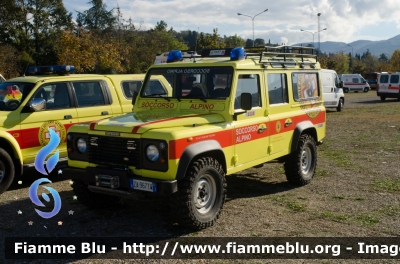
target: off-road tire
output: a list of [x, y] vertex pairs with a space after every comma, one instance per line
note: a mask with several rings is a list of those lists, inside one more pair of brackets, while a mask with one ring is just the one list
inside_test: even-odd
[[297, 149], [289, 155], [287, 160], [284, 165], [285, 172], [287, 179], [291, 184], [301, 186], [308, 184], [312, 179], [315, 173], [316, 168], [317, 164], [317, 156], [316, 143], [313, 137], [307, 134], [303, 134], [300, 138], [298, 144]]
[[336, 108], [338, 112], [341, 112], [343, 108], [343, 103], [344, 105], [343, 100], [344, 99], [340, 98], [339, 101], [337, 108]]
[[119, 201], [119, 197], [111, 196], [103, 194], [91, 192], [87, 187], [89, 187], [83, 182], [79, 181], [75, 181], [72, 185], [73, 191], [76, 196], [77, 196], [77, 200], [83, 205], [90, 208], [97, 209], [107, 208], [112, 206], [117, 202]]
[[386, 97], [382, 96], [380, 96], [381, 101], [385, 101], [386, 99]]
[[217, 160], [209, 157], [204, 157], [198, 159], [191, 163], [184, 178], [178, 182], [178, 192], [174, 193], [171, 198], [171, 209], [173, 220], [179, 224], [189, 228], [198, 229], [203, 229], [212, 226], [219, 217], [225, 201], [226, 195], [226, 182], [224, 170]]
[[0, 148], [0, 194], [5, 192], [13, 182], [15, 175], [15, 170], [14, 163], [11, 157], [10, 156], [4, 149]]

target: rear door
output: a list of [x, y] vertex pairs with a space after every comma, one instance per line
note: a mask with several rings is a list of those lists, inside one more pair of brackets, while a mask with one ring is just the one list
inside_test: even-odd
[[109, 99], [109, 94], [107, 91], [107, 87], [103, 84], [101, 80], [92, 80], [88, 81], [84, 80], [81, 80], [72, 82], [72, 91], [74, 91], [77, 109], [78, 119], [80, 123], [85, 122], [89, 122], [113, 116], [113, 113]]
[[391, 74], [390, 76], [388, 88], [388, 93], [398, 94], [400, 89], [399, 78], [400, 75], [398, 74]]

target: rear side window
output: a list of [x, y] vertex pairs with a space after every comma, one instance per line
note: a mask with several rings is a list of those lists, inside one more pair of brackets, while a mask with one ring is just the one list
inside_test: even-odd
[[320, 91], [317, 73], [293, 73], [292, 76], [292, 83], [294, 100], [297, 101], [315, 99], [319, 97], [320, 95]]
[[286, 74], [267, 74], [268, 86], [268, 91], [269, 103], [272, 104], [288, 103], [287, 88], [287, 81]]
[[105, 105], [105, 102], [103, 93], [99, 82], [74, 82], [73, 85], [75, 92], [78, 104], [78, 107], [85, 107], [92, 106]]
[[123, 81], [121, 84], [124, 95], [127, 98], [132, 98], [133, 96], [133, 92], [135, 92], [139, 93], [141, 85], [142, 85], [142, 81]]
[[389, 79], [389, 76], [387, 75], [381, 75], [380, 78], [380, 83], [388, 83]]
[[390, 83], [398, 83], [399, 81], [399, 75], [391, 75], [390, 79]]
[[240, 102], [241, 94], [244, 93], [250, 93], [252, 96], [252, 106], [254, 107], [261, 106], [260, 93], [259, 79], [259, 75], [254, 74], [250, 74], [242, 75], [244, 74], [240, 75], [239, 75], [238, 79], [236, 95], [235, 104], [235, 109], [240, 109]]
[[359, 83], [359, 78], [352, 78], [352, 82], [355, 83]]

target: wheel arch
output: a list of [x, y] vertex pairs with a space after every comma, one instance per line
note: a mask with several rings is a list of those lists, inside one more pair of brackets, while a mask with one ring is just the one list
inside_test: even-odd
[[196, 143], [192, 144], [185, 149], [182, 154], [180, 159], [176, 176], [176, 180], [179, 180], [185, 177], [186, 172], [190, 164], [195, 158], [207, 156], [215, 158], [221, 165], [226, 174], [227, 170], [225, 155], [221, 146], [218, 141], [214, 140], [207, 140]]
[[18, 172], [21, 176], [23, 172], [23, 157], [21, 152], [19, 146], [18, 142], [8, 133], [3, 131], [1, 132], [0, 133], [0, 147], [7, 151], [11, 157], [13, 159], [16, 172], [16, 175]]
[[312, 136], [316, 142], [318, 141], [317, 136], [317, 132], [312, 122], [308, 120], [307, 121], [299, 122], [294, 130], [293, 138], [291, 148], [291, 152], [294, 152], [297, 148], [299, 140], [302, 134], [308, 134]]

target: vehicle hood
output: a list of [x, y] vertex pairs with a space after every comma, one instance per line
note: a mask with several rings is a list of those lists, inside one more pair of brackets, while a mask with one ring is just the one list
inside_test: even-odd
[[110, 131], [114, 131], [124, 133], [142, 134], [149, 130], [159, 128], [176, 127], [198, 125], [223, 122], [224, 118], [220, 114], [212, 113], [195, 114], [191, 113], [173, 112], [162, 113], [152, 112], [141, 112], [139, 113], [130, 113], [123, 115], [106, 119], [95, 121], [91, 123], [90, 128], [91, 130]]

